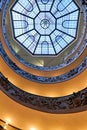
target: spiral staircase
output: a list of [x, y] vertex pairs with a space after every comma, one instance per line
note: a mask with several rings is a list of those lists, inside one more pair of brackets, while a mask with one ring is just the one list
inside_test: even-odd
[[[68, 46], [56, 56], [39, 55], [37, 56], [30, 53], [24, 48], [18, 44], [14, 37], [11, 20], [10, 11], [12, 7], [17, 1], [9, 0], [1, 0], [0, 5], [0, 45], [0, 125], [4, 127], [4, 129], [11, 130], [56, 130], [86, 130], [87, 128], [87, 88], [87, 30], [87, 2], [80, 0], [73, 0], [78, 5], [79, 9], [79, 15], [77, 35], [75, 40]], [[39, 0], [45, 5], [51, 1], [49, 0]], [[29, 2], [31, 1], [26, 0]], [[70, 0], [65, 0], [68, 1]]]

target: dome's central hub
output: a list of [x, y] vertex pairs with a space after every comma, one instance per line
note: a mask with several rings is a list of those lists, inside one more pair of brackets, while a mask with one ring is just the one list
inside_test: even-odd
[[49, 28], [50, 24], [49, 20], [45, 19], [41, 20], [41, 23], [40, 24], [43, 29], [45, 29]]
[[49, 12], [45, 12], [47, 11], [44, 12], [40, 12], [35, 18], [35, 22], [34, 20], [35, 25], [35, 29], [39, 34], [44, 36], [49, 35], [55, 30], [56, 22], [56, 20], [53, 15]]

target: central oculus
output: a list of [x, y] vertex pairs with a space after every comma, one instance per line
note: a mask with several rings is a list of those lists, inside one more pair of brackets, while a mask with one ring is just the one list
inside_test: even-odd
[[47, 35], [51, 34], [55, 29], [56, 25], [56, 20], [52, 14], [48, 12], [43, 12], [39, 13], [35, 19], [35, 28], [36, 30], [39, 34], [44, 36]]
[[47, 29], [50, 25], [50, 24], [49, 20], [45, 19], [41, 20], [41, 23], [40, 24], [43, 29]]

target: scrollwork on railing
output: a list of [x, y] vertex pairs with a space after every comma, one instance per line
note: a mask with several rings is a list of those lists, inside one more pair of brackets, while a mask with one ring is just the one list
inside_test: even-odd
[[85, 5], [87, 5], [87, 0], [82, 0], [82, 4]]
[[85, 57], [85, 58], [81, 63], [80, 65], [66, 73], [58, 76], [52, 77], [48, 77], [38, 76], [27, 72], [17, 66], [16, 63], [13, 62], [8, 56], [4, 50], [2, 45], [0, 42], [0, 51], [1, 55], [4, 60], [9, 66], [11, 68], [18, 74], [22, 76], [23, 77], [36, 82], [45, 83], [53, 83], [65, 81], [70, 79], [76, 76], [84, 70], [85, 70], [86, 67], [87, 69], [87, 57]]
[[11, 83], [10, 83], [8, 79], [3, 76], [1, 72], [0, 75], [0, 89], [11, 98], [17, 102], [30, 108], [41, 111], [45, 112], [54, 113], [68, 113], [82, 111], [87, 109], [87, 88], [83, 89], [83, 90], [76, 93], [74, 93], [70, 95], [62, 97], [48, 97], [40, 96], [28, 93], [18, 88]]
[[6, 0], [0, 0], [0, 11], [1, 11], [4, 4], [5, 4]]

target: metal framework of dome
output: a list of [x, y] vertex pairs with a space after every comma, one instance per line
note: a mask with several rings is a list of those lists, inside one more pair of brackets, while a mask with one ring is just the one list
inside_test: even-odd
[[14, 38], [19, 44], [27, 50], [33, 55], [39, 55], [41, 56], [46, 55], [51, 56], [49, 55], [54, 55], [54, 56], [61, 52], [65, 48], [69, 45], [76, 39], [78, 27], [79, 14], [80, 10], [78, 6], [74, 1], [75, 0], [17, 0], [13, 5], [10, 10], [11, 14], [12, 25]]

